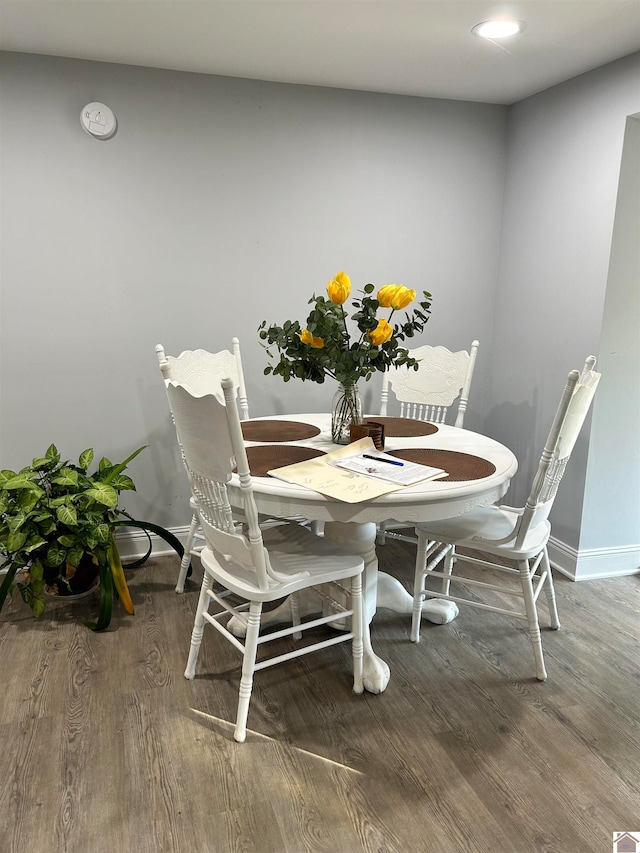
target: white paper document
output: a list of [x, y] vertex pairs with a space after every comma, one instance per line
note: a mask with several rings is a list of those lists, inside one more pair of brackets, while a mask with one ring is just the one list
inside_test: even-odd
[[331, 465], [360, 474], [403, 486], [412, 485], [426, 480], [437, 479], [448, 475], [445, 470], [399, 459], [374, 449], [330, 460]]
[[[361, 469], [357, 460], [364, 454], [386, 457], [377, 451], [369, 436], [323, 456], [271, 470], [267, 472], [274, 477], [295, 484], [300, 485], [344, 502], [355, 503], [373, 499], [401, 489], [411, 484], [446, 475], [446, 471], [400, 460], [403, 464], [393, 465], [374, 460], [362, 460], [368, 464]], [[382, 474], [377, 473], [383, 466], [391, 471]], [[369, 471], [366, 467], [375, 468], [375, 472]]]
[[302, 486], [333, 498], [349, 503], [355, 503], [370, 500], [403, 488], [403, 483], [394, 483], [350, 470], [337, 467], [331, 463], [336, 459], [354, 454], [356, 450], [360, 452], [374, 452], [375, 448], [371, 439], [367, 437], [323, 456], [271, 470], [267, 472], [272, 476], [290, 483]]

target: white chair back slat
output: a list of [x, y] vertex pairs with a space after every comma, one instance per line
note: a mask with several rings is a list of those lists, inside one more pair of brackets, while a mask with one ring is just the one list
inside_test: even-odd
[[516, 546], [520, 547], [526, 538], [528, 531], [548, 519], [558, 488], [567, 466], [574, 444], [585, 420], [601, 375], [594, 371], [595, 357], [589, 356], [581, 374], [577, 369], [570, 372], [547, 439], [516, 533]]
[[436, 423], [444, 423], [450, 407], [458, 399], [455, 425], [462, 427], [467, 406], [470, 388], [479, 345], [478, 341], [473, 341], [470, 351], [452, 352], [444, 347], [423, 346], [409, 351], [410, 356], [419, 361], [419, 368], [395, 367], [383, 374], [381, 395], [380, 416], [389, 415], [389, 399], [391, 390], [400, 408], [400, 417], [426, 420]]

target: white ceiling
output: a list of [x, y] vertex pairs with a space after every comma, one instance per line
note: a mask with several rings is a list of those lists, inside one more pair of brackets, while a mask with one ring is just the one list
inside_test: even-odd
[[[610, 61], [640, 50], [640, 0], [527, 0], [508, 2], [485, 0], [0, 0], [0, 49], [273, 81], [462, 100], [509, 104]], [[470, 34], [475, 23], [497, 16], [514, 16], [526, 22], [526, 32], [493, 44]]]

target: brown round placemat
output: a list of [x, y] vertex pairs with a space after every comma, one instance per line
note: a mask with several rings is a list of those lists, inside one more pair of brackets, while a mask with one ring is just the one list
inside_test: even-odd
[[465, 481], [481, 479], [489, 476], [497, 471], [494, 464], [480, 457], [461, 452], [437, 449], [415, 448], [407, 448], [398, 450], [388, 451], [389, 455], [411, 462], [443, 469], [447, 471], [448, 476], [440, 478], [437, 482], [444, 482]]
[[316, 436], [321, 432], [320, 428], [307, 423], [283, 420], [252, 420], [241, 422], [243, 436], [246, 441], [282, 442], [305, 440]]
[[395, 417], [370, 417], [365, 420], [383, 424], [385, 429], [385, 437], [411, 437], [431, 435], [438, 431], [438, 427], [434, 424], [424, 421], [416, 419]]
[[323, 451], [317, 449], [294, 445], [277, 445], [263, 445], [247, 447], [247, 454], [251, 476], [257, 477], [267, 477], [269, 470], [304, 461], [320, 456], [325, 455]]

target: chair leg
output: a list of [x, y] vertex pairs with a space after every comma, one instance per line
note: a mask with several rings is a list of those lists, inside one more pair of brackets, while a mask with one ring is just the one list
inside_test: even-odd
[[427, 559], [427, 551], [430, 543], [425, 534], [417, 530], [418, 536], [414, 580], [411, 634], [410, 638], [412, 642], [417, 643], [420, 641], [420, 632], [422, 609], [425, 590], [425, 571]]
[[550, 616], [550, 625], [553, 630], [559, 630], [561, 626], [558, 613], [553, 579], [551, 567], [549, 563], [547, 548], [545, 547], [542, 559], [542, 570], [546, 572], [546, 579], [544, 587]]
[[212, 588], [213, 582], [212, 576], [205, 572], [202, 584], [195, 617], [188, 660], [184, 674], [186, 679], [193, 679], [195, 676], [195, 669], [200, 647], [202, 641], [204, 626], [204, 612], [207, 610], [210, 599], [207, 593]]
[[377, 527], [376, 544], [381, 545], [385, 545], [386, 523], [384, 522], [380, 522]]
[[547, 673], [545, 668], [539, 624], [536, 605], [533, 594], [533, 588], [528, 560], [519, 561], [518, 567], [523, 591], [525, 608], [534, 655], [536, 670], [536, 676], [538, 680], [543, 681], [547, 679]]
[[444, 564], [444, 572], [448, 577], [442, 579], [442, 593], [445, 595], [449, 595], [450, 589], [450, 581], [453, 568], [456, 558], [455, 546], [451, 545], [445, 557]]
[[191, 553], [196, 532], [199, 522], [198, 516], [194, 512], [191, 522], [185, 546], [185, 550], [181, 562], [179, 574], [175, 590], [178, 593], [183, 593], [185, 581], [191, 560]]
[[353, 684], [353, 692], [357, 694], [362, 694], [364, 689], [363, 680], [363, 611], [362, 588], [362, 574], [352, 577], [351, 592], [351, 604], [353, 612], [352, 621], [352, 631], [353, 635], [352, 644], [353, 670], [354, 675]]
[[234, 736], [235, 740], [240, 743], [244, 742], [246, 738], [246, 725], [252, 689], [259, 634], [262, 602], [251, 602], [244, 648], [242, 671], [239, 693], [239, 698]]
[[[289, 600], [291, 609], [292, 625], [296, 626], [300, 625], [300, 614], [299, 607], [300, 597], [298, 591], [291, 594]], [[302, 637], [302, 631], [298, 631], [293, 634], [293, 638], [299, 641]]]

